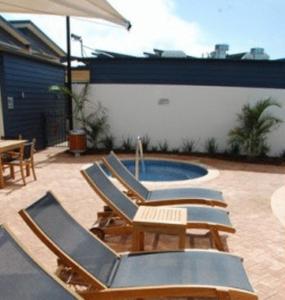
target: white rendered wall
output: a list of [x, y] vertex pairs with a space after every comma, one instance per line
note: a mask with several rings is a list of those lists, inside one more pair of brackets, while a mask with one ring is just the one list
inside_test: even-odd
[[[175, 85], [125, 84], [90, 84], [89, 98], [93, 101], [100, 101], [108, 110], [109, 121], [111, 128], [111, 132], [116, 138], [117, 144], [121, 143], [122, 137], [133, 137], [147, 135], [151, 138], [151, 144], [155, 145], [166, 140], [171, 148], [176, 148], [182, 145], [184, 139], [199, 141], [197, 150], [204, 151], [205, 141], [209, 138], [215, 137], [222, 152], [227, 147], [227, 135], [230, 129], [236, 125], [237, 113], [241, 111], [242, 106], [248, 102], [253, 103], [268, 96], [278, 101], [283, 105], [282, 109], [273, 109], [274, 114], [285, 121], [285, 90], [281, 89], [248, 88], [230, 87], [188, 86]], [[271, 149], [271, 155], [279, 155], [281, 151], [285, 149], [285, 124], [282, 125], [270, 135], [269, 142]], [[169, 105], [158, 105], [159, 99], [169, 99]], [[74, 85], [74, 90], [79, 89], [83, 85]], [[89, 111], [93, 110], [91, 104]]]

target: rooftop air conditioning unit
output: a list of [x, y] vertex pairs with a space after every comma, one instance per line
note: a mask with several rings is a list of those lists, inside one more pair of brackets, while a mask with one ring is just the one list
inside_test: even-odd
[[170, 58], [186, 58], [187, 56], [184, 51], [178, 50], [166, 50], [168, 51], [163, 51], [161, 55], [161, 57]]
[[250, 52], [244, 55], [243, 59], [260, 60], [269, 60], [269, 55], [264, 52], [264, 48], [251, 48]]
[[225, 59], [227, 54], [227, 52], [229, 49], [229, 45], [225, 44], [216, 44], [215, 47], [215, 51], [214, 51], [210, 53], [210, 57], [216, 59]]

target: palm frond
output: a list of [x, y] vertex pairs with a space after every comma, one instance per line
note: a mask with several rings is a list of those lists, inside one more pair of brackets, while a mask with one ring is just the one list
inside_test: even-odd
[[240, 125], [229, 131], [229, 143], [231, 144], [238, 143], [246, 154], [250, 156], [254, 156], [266, 153], [269, 149], [269, 146], [267, 144], [267, 136], [272, 130], [277, 128], [282, 121], [280, 118], [275, 117], [272, 113], [268, 112], [268, 108], [276, 107], [280, 108], [282, 105], [275, 101], [270, 98], [266, 98], [255, 103], [254, 105], [246, 104], [242, 107], [241, 113], [237, 114], [237, 120]]

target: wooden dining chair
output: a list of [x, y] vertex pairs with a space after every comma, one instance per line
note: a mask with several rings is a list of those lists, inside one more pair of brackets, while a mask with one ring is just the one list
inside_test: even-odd
[[33, 138], [31, 142], [25, 143], [23, 153], [17, 152], [15, 154], [14, 158], [9, 161], [3, 163], [10, 168], [10, 174], [13, 179], [15, 178], [15, 172], [14, 168], [19, 166], [21, 175], [24, 185], [26, 185], [25, 175], [24, 173], [24, 169], [26, 169], [26, 176], [30, 176], [30, 170], [32, 170], [34, 180], [37, 180], [35, 172], [34, 164], [34, 160], [35, 146], [36, 140], [34, 139]]

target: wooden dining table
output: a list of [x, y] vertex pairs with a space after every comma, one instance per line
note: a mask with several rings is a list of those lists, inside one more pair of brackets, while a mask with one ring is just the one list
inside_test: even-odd
[[[5, 187], [5, 183], [3, 171], [2, 161], [1, 157], [3, 153], [7, 153], [7, 152], [15, 150], [19, 150], [19, 157], [21, 158], [23, 157], [24, 147], [24, 146], [27, 141], [28, 140], [0, 140], [0, 189]], [[21, 169], [21, 172], [23, 172], [23, 169]]]

